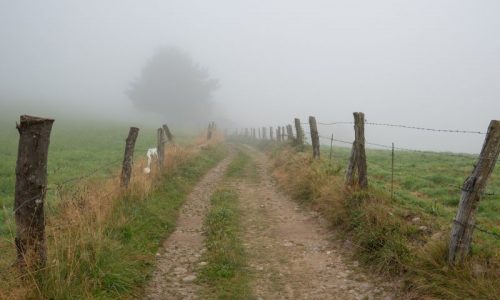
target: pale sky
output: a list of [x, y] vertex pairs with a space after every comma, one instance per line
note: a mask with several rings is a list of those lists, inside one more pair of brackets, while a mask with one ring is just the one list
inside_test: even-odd
[[[129, 83], [140, 74], [141, 68], [160, 46], [171, 45], [184, 49], [200, 64], [208, 67], [212, 76], [220, 80], [221, 87], [214, 95], [218, 116], [231, 120], [243, 127], [276, 125], [290, 123], [295, 116], [306, 122], [307, 116], [314, 115], [321, 122], [352, 121], [352, 111], [364, 111], [367, 121], [404, 124], [425, 127], [486, 131], [490, 119], [500, 119], [500, 1], [421, 0], [417, 1], [333, 1], [283, 1], [187, 1], [14, 1], [0, 0], [0, 105], [12, 107], [12, 101], [34, 104], [30, 111], [37, 113], [38, 105], [47, 104], [57, 109], [56, 117], [62, 112], [103, 117], [110, 114], [114, 119], [156, 118], [154, 116], [135, 113], [125, 93]], [[478, 135], [442, 134], [366, 126], [367, 141], [411, 148], [479, 152], [484, 136]], [[330, 135], [332, 130], [338, 139], [352, 139], [352, 127], [344, 125], [335, 127], [320, 127], [321, 134]]]

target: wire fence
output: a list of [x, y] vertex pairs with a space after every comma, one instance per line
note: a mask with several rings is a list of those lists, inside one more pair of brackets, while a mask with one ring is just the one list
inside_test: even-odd
[[[449, 152], [438, 152], [407, 147], [396, 146], [392, 143], [391, 145], [369, 140], [364, 142], [368, 146], [387, 150], [423, 154], [436, 157], [450, 157], [462, 159], [471, 164], [482, 160], [493, 159], [488, 157], [482, 157], [476, 154], [457, 153]], [[364, 124], [368, 126], [373, 126], [404, 129], [421, 131], [434, 133], [457, 134], [463, 134], [486, 135], [487, 133], [479, 130], [447, 129], [418, 126], [403, 124], [396, 124], [381, 122], [368, 122], [365, 120]], [[393, 193], [394, 177], [407, 176], [410, 171], [406, 169], [394, 168], [394, 157], [388, 157], [388, 165], [379, 164], [370, 159], [367, 163], [376, 167], [380, 170], [389, 169], [388, 173], [382, 176], [391, 176], [392, 185], [391, 190], [391, 194]], [[333, 144], [344, 146], [348, 145], [352, 146], [354, 142], [346, 140], [335, 138], [333, 134], [327, 136], [319, 134], [319, 139], [330, 145], [330, 153], [332, 154], [332, 148]], [[327, 126], [346, 125], [353, 125], [356, 123], [349, 121], [337, 121], [333, 122], [316, 122], [317, 125]], [[464, 188], [458, 184], [445, 183], [445, 186], [459, 192], [473, 192]], [[473, 226], [479, 231], [493, 236], [500, 239], [500, 234], [493, 231], [477, 226]], [[411, 177], [428, 182], [435, 180], [434, 178], [419, 175], [413, 170], [411, 173]], [[480, 197], [492, 197], [500, 195], [492, 191], [484, 191], [480, 193]], [[301, 129], [303, 134], [304, 139], [311, 135], [310, 131]], [[349, 153], [345, 153], [347, 160], [347, 164], [349, 161]], [[301, 125], [309, 125], [309, 122], [302, 122]], [[288, 138], [288, 134], [282, 136]], [[339, 153], [337, 153], [337, 160], [339, 157]], [[497, 163], [500, 159], [496, 159]]]
[[[52, 190], [61, 191], [62, 188], [71, 184], [79, 183], [92, 177], [101, 172], [108, 171], [113, 167], [117, 167], [123, 162], [123, 158], [119, 158], [103, 164], [99, 167], [92, 170], [85, 174], [67, 179], [62, 180], [58, 182], [48, 184], [45, 191], [50, 191]], [[15, 215], [16, 212], [30, 202], [35, 201], [40, 197], [38, 195], [34, 197], [26, 200], [18, 206], [12, 211], [12, 215]], [[147, 152], [151, 148], [144, 148], [140, 149], [134, 149], [134, 155]], [[107, 179], [116, 178], [116, 174], [111, 174], [102, 178]], [[103, 196], [104, 199], [115, 193], [116, 189]], [[186, 137], [185, 135], [180, 137]]]
[[[60, 191], [64, 187], [74, 185], [93, 177], [100, 173], [104, 173], [117, 170], [116, 169], [123, 161], [123, 157], [102, 163], [99, 167], [91, 170], [85, 174], [62, 180], [48, 184], [43, 193], [51, 190]], [[71, 222], [63, 224], [53, 224], [47, 223], [46, 226], [49, 230], [47, 233], [47, 238], [54, 234], [54, 230], [57, 231], [63, 230], [70, 227], [78, 226], [81, 224], [75, 223]], [[4, 209], [5, 215], [15, 215], [17, 211], [21, 209], [29, 203], [35, 201], [42, 201], [39, 194], [24, 201], [9, 213], [6, 210], [6, 206], [4, 205]], [[10, 281], [14, 279], [7, 275], [11, 275], [12, 268], [17, 266], [17, 262], [13, 262], [0, 270], [0, 277], [8, 277]], [[116, 186], [98, 196], [101, 200], [112, 197], [123, 188], [120, 186]], [[145, 148], [134, 148], [134, 156], [146, 154], [150, 147]], [[15, 248], [13, 241], [13, 235], [8, 242], [2, 242], [0, 248]], [[99, 178], [109, 179], [113, 178], [117, 178], [116, 172], [112, 174], [108, 175]], [[186, 137], [193, 138], [193, 135], [177, 135], [174, 137], [188, 138]], [[8, 223], [13, 222], [13, 219], [8, 218]], [[14, 232], [13, 228], [9, 228], [9, 232]]]

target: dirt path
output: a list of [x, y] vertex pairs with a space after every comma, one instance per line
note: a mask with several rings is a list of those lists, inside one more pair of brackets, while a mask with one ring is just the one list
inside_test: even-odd
[[356, 262], [348, 261], [342, 254], [343, 250], [332, 238], [332, 233], [328, 228], [327, 222], [320, 218], [317, 213], [302, 210], [291, 200], [278, 192], [266, 170], [267, 162], [263, 155], [248, 148], [249, 153], [258, 164], [259, 183], [253, 184], [241, 182], [237, 187], [239, 191], [244, 235], [243, 239], [253, 279], [252, 287], [258, 299], [393, 299], [389, 285], [381, 283], [357, 270]]
[[204, 237], [202, 234], [202, 225], [210, 203], [209, 199], [214, 190], [222, 178], [228, 165], [234, 156], [231, 154], [206, 174], [189, 195], [180, 211], [175, 230], [164, 243], [157, 260], [157, 268], [154, 273], [153, 277], [146, 290], [146, 299], [198, 299], [197, 295], [200, 288], [195, 284], [197, 266], [199, 259], [204, 251]]

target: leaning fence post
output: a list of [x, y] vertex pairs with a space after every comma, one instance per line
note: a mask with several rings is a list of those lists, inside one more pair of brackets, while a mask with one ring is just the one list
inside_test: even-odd
[[172, 143], [174, 139], [174, 138], [172, 134], [167, 125], [168, 124], [163, 124], [165, 125], [162, 125], [164, 131], [167, 138], [168, 142]]
[[458, 210], [452, 226], [449, 246], [448, 261], [450, 265], [461, 264], [470, 252], [472, 237], [475, 224], [475, 216], [478, 206], [480, 200], [488, 179], [492, 173], [500, 152], [500, 121], [496, 120], [492, 120], [489, 125], [486, 137], [479, 157], [470, 176], [465, 181], [463, 185]]
[[134, 149], [139, 130], [139, 128], [134, 127], [130, 127], [129, 133], [126, 142], [124, 157], [122, 166], [121, 181], [121, 187], [128, 187], [132, 171]]
[[23, 273], [28, 269], [34, 268], [43, 268], [46, 262], [45, 230], [44, 205], [47, 187], [47, 167], [48, 149], [50, 142], [50, 134], [54, 120], [31, 116], [23, 115], [20, 118], [20, 123], [16, 126], [20, 135], [18, 147], [18, 154], [16, 166], [16, 176], [14, 210], [16, 226], [16, 233], [15, 244], [17, 252], [17, 263]]
[[311, 116], [310, 115], [309, 120], [310, 130], [312, 147], [313, 151], [313, 158], [318, 159], [319, 159], [320, 155], [320, 150], [319, 137], [316, 120], [315, 117]]
[[355, 182], [355, 173], [357, 173], [358, 177], [357, 183], [360, 188], [364, 189], [368, 187], [367, 170], [366, 156], [365, 149], [364, 126], [364, 114], [360, 112], [353, 113], [355, 122], [354, 126], [355, 132], [355, 139], [353, 143], [350, 160], [348, 167], [346, 171], [346, 185], [353, 186]]
[[300, 120], [299, 118], [295, 118], [294, 120], [296, 132], [296, 142], [299, 146], [303, 146], [303, 133], [301, 125]]
[[163, 134], [163, 130], [162, 128], [158, 128], [157, 131], [157, 146], [158, 162], [160, 170], [162, 170], [164, 165], [164, 149]]

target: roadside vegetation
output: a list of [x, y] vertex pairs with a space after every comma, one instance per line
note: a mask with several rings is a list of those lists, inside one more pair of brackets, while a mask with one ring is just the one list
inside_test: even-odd
[[[143, 288], [154, 266], [156, 252], [161, 242], [173, 231], [178, 210], [192, 187], [205, 172], [225, 156], [227, 150], [216, 142], [199, 147], [193, 137], [177, 140], [177, 146], [167, 146], [165, 171], [161, 175], [155, 163], [151, 174], [145, 175], [142, 171], [145, 165], [143, 150], [155, 145], [155, 130], [141, 130], [136, 146], [136, 158], [130, 187], [126, 191], [119, 187], [119, 176], [125, 138], [128, 128], [109, 126], [85, 128], [54, 126], [49, 153], [49, 191], [46, 208], [46, 230], [48, 257], [46, 268], [21, 278], [15, 266], [15, 249], [13, 243], [15, 232], [12, 212], [16, 143], [16, 133], [6, 136], [0, 135], [8, 143], [3, 145], [0, 154], [4, 159], [0, 167], [2, 186], [0, 193], [3, 210], [1, 223], [0, 248], [2, 252], [0, 259], [0, 299], [21, 299], [32, 298], [55, 299], [77, 299], [100, 298], [108, 299], [140, 297]], [[66, 185], [59, 186], [54, 183], [69, 181]], [[105, 165], [115, 159], [117, 164]], [[79, 178], [87, 174], [92, 174], [87, 178]]]
[[[202, 268], [199, 279], [204, 288], [203, 299], [254, 299], [249, 286], [249, 276], [246, 261], [246, 256], [241, 238], [238, 199], [237, 191], [230, 188], [230, 183], [228, 187], [219, 189], [211, 196], [211, 208], [205, 220], [205, 226], [206, 242], [207, 251], [202, 259], [208, 263]], [[248, 155], [240, 151], [233, 162], [229, 165], [226, 174], [226, 180], [235, 179], [239, 179], [255, 173], [251, 159]]]
[[[462, 267], [449, 267], [446, 262], [449, 233], [460, 195], [459, 188], [472, 169], [473, 158], [451, 156], [447, 154], [437, 154], [406, 152], [396, 152], [395, 173], [395, 197], [391, 198], [391, 152], [382, 150], [367, 150], [369, 182], [370, 188], [366, 191], [344, 188], [344, 174], [350, 148], [334, 148], [333, 160], [329, 161], [329, 148], [322, 149], [322, 160], [313, 161], [309, 149], [301, 152], [290, 146], [265, 143], [259, 145], [270, 153], [273, 163], [273, 174], [282, 188], [303, 205], [320, 211], [352, 244], [352, 253], [368, 268], [402, 281], [407, 298], [419, 299], [425, 296], [449, 299], [500, 299], [497, 286], [500, 282], [500, 242], [499, 238], [500, 214], [500, 202], [494, 197], [485, 196], [481, 201], [477, 219], [480, 227], [488, 228], [489, 234], [475, 229], [472, 256]], [[500, 169], [497, 167], [488, 185], [487, 193], [500, 195]]]

